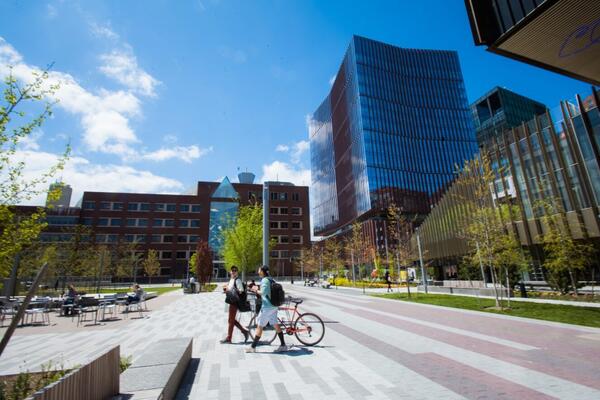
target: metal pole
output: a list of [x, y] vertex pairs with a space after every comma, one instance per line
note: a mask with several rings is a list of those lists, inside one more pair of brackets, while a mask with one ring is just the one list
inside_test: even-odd
[[263, 185], [263, 265], [269, 265], [269, 212], [270, 211], [269, 204], [269, 192], [268, 183], [265, 182]]
[[355, 269], [354, 258], [353, 249], [351, 249], [351, 254], [352, 272], [353, 286], [355, 286]]
[[104, 251], [102, 248], [100, 255], [100, 259], [99, 272], [96, 291], [98, 294], [100, 291], [100, 286], [103, 270], [104, 255]]
[[[427, 278], [425, 270], [423, 261], [421, 245], [420, 238], [420, 233], [418, 227], [416, 230], [417, 238], [417, 242], [419, 255], [419, 259], [421, 271], [421, 276], [424, 286], [425, 293], [427, 294], [428, 292]], [[407, 276], [407, 280], [408, 282], [408, 278]]]

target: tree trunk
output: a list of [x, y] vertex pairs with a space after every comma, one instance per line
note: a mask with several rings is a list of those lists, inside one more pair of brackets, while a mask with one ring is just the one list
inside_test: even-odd
[[509, 309], [511, 305], [510, 300], [510, 289], [511, 289], [509, 281], [509, 276], [508, 269], [509, 268], [505, 267], [506, 280], [507, 296], [508, 307]]
[[499, 309], [500, 305], [499, 298], [497, 288], [494, 270], [494, 269], [491, 264], [489, 268], [490, 268], [492, 283], [494, 291], [495, 299], [495, 304]]
[[573, 272], [571, 268], [568, 268], [568, 271], [575, 295], [578, 296], [578, 291], [575, 279], [574, 278]]

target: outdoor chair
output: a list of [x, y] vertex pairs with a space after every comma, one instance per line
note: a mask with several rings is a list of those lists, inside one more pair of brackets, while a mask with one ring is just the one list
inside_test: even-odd
[[82, 297], [77, 303], [76, 309], [77, 309], [78, 316], [77, 327], [83, 320], [83, 322], [87, 321], [87, 315], [94, 315], [94, 323], [97, 324], [98, 313], [99, 309], [99, 303], [98, 299], [94, 298], [86, 297]]
[[128, 313], [134, 311], [138, 311], [140, 315], [140, 318], [143, 317], [143, 311], [147, 311], [146, 298], [146, 294], [144, 291], [138, 301], [133, 301], [128, 304], [126, 309]]
[[117, 298], [116, 295], [107, 295], [101, 300], [99, 306], [101, 314], [101, 320], [103, 321], [107, 319], [106, 316], [107, 313], [110, 313], [112, 319], [116, 318], [117, 305], [116, 302]]
[[18, 303], [4, 299], [0, 300], [0, 327], [4, 327], [4, 322], [7, 318], [11, 318], [11, 319], [15, 317], [17, 313], [16, 307]]
[[[23, 325], [31, 324], [35, 324], [39, 322], [43, 324], [50, 324], [50, 304], [49, 300], [38, 300], [40, 301], [31, 302], [25, 312], [23, 316]], [[41, 321], [38, 321], [38, 316], [40, 317]]]

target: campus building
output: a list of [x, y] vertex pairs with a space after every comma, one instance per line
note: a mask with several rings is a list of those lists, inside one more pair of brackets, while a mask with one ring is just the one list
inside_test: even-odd
[[[559, 113], [553, 115], [549, 110], [515, 127], [505, 130], [499, 138], [486, 146], [494, 165], [504, 168], [492, 189], [494, 200], [519, 205], [520, 216], [510, 222], [522, 245], [530, 250], [534, 263], [526, 279], [541, 280], [545, 277], [540, 266], [544, 256], [539, 242], [543, 229], [539, 207], [535, 207], [536, 201], [546, 198], [559, 199], [566, 214], [568, 225], [566, 229], [573, 238], [589, 241], [600, 249], [600, 99], [598, 91], [592, 88], [593, 94], [584, 101], [580, 96], [576, 96], [576, 104], [561, 101]], [[461, 222], [468, 218], [460, 200], [470, 193], [458, 193], [462, 188], [453, 186], [421, 225], [419, 235], [428, 258], [433, 259], [436, 267], [436, 279], [447, 279], [455, 274], [459, 261], [469, 250], [465, 242], [460, 236]]]
[[[240, 178], [243, 183], [233, 183], [226, 177], [220, 182], [198, 182], [195, 194], [168, 194], [85, 192], [77, 207], [54, 209], [49, 209], [47, 219], [49, 226], [41, 236], [41, 241], [58, 243], [70, 241], [75, 226], [82, 225], [90, 228], [90, 239], [99, 244], [111, 245], [124, 242], [137, 243], [139, 251], [144, 253], [151, 249], [158, 251], [161, 266], [160, 277], [178, 279], [186, 276], [189, 260], [199, 241], [207, 241], [215, 254], [214, 276], [226, 276], [219, 253], [222, 245], [221, 233], [228, 225], [240, 206], [262, 201], [263, 184], [254, 184], [244, 172]], [[275, 275], [292, 273], [292, 264], [296, 264], [303, 248], [310, 243], [308, 187], [279, 182], [269, 182], [270, 236], [277, 242], [270, 255], [270, 263]], [[36, 207], [20, 207], [23, 213]]]
[[600, 48], [598, 44], [600, 36], [600, 1], [590, 0], [465, 0], [475, 44], [487, 46], [489, 51], [537, 66], [596, 85], [600, 85]]
[[536, 115], [541, 115], [546, 113], [547, 107], [541, 103], [501, 87], [495, 87], [475, 101], [471, 106], [472, 115], [475, 127], [477, 141], [480, 147], [490, 144], [495, 140], [499, 140], [505, 130], [521, 125], [525, 121], [532, 119]]
[[315, 236], [327, 236], [341, 234], [355, 221], [361, 221], [378, 245], [383, 247], [385, 240], [383, 217], [387, 208], [394, 203], [407, 214], [423, 216], [437, 203], [454, 178], [455, 167], [478, 152], [474, 130], [457, 53], [453, 51], [413, 49], [403, 48], [357, 36], [353, 36], [329, 93], [311, 117], [309, 123], [312, 180], [311, 191], [311, 204]]

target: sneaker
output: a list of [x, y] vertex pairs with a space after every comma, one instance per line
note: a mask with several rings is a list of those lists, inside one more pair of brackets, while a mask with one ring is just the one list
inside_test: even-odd
[[288, 347], [285, 345], [281, 345], [274, 351], [277, 353], [285, 352], [288, 351]]
[[247, 353], [256, 353], [256, 349], [257, 348], [249, 346], [251, 347], [246, 348], [245, 351]]
[[249, 331], [245, 331], [243, 332], [244, 336], [244, 343], [248, 342], [249, 338]]
[[231, 340], [232, 339], [226, 338], [223, 339], [219, 341], [221, 342], [219, 343], [224, 344], [230, 344], [232, 343]]

